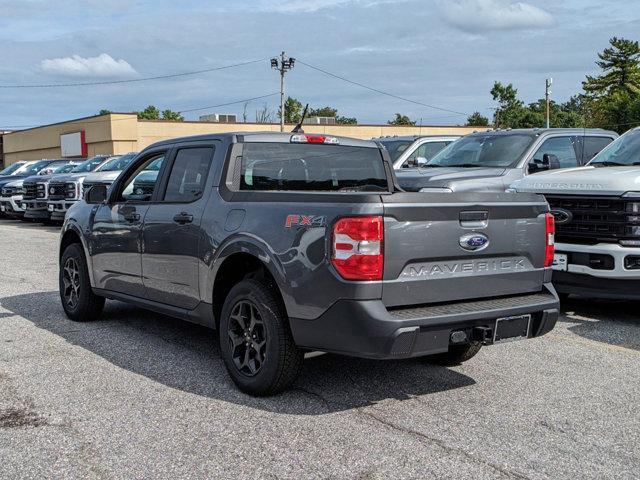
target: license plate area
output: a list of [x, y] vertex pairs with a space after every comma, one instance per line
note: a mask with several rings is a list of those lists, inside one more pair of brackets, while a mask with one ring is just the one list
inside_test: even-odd
[[528, 338], [531, 320], [531, 314], [523, 315], [499, 318], [496, 320], [496, 324], [494, 332], [494, 343], [500, 343], [524, 339]]

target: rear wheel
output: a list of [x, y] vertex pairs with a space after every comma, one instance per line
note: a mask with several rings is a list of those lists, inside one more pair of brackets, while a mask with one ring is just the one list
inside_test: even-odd
[[482, 346], [479, 342], [471, 342], [473, 343], [462, 345], [456, 345], [450, 346], [449, 351], [444, 353], [429, 356], [425, 358], [427, 362], [445, 366], [453, 366], [462, 364], [462, 363], [471, 359], [479, 352]]
[[63, 308], [66, 314], [71, 320], [81, 322], [94, 320], [99, 317], [103, 309], [105, 303], [105, 299], [94, 294], [91, 287], [86, 260], [82, 248], [79, 244], [75, 243], [68, 246], [63, 253], [60, 264], [59, 283], [60, 295]]
[[240, 389], [249, 394], [262, 396], [275, 394], [284, 390], [296, 379], [302, 366], [303, 352], [295, 346], [289, 327], [288, 319], [272, 289], [257, 280], [244, 280], [233, 287], [226, 298], [222, 311], [220, 323], [220, 345], [221, 355], [231, 378]]

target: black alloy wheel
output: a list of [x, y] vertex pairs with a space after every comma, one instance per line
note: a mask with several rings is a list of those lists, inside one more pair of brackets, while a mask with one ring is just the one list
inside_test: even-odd
[[248, 376], [254, 376], [259, 372], [264, 363], [266, 358], [267, 332], [260, 312], [254, 303], [245, 299], [236, 303], [231, 312], [227, 330], [233, 362], [238, 371]]

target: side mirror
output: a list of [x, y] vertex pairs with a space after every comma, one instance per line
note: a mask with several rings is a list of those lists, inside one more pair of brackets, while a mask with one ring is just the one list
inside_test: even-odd
[[560, 168], [560, 163], [558, 158], [556, 155], [547, 153], [543, 155], [543, 159], [542, 164], [547, 167], [545, 168], [548, 169], [556, 169]]
[[416, 164], [418, 167], [422, 167], [426, 165], [428, 162], [428, 160], [424, 157], [417, 157], [416, 160]]
[[102, 203], [106, 200], [107, 196], [107, 185], [92, 185], [84, 194], [84, 199], [87, 204], [98, 204]]

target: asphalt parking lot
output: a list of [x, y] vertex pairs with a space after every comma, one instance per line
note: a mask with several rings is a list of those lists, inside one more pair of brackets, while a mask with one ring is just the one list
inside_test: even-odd
[[108, 302], [102, 320], [80, 325], [67, 320], [59, 304], [57, 285], [57, 228], [4, 220], [0, 224], [3, 248], [0, 290], [0, 478], [361, 478], [617, 478], [640, 478], [640, 310], [637, 303], [572, 300], [556, 329], [544, 338], [486, 348], [467, 364], [454, 368], [435, 367], [420, 361], [377, 362], [324, 355], [306, 360], [303, 374], [291, 391], [275, 397], [258, 399], [241, 394], [227, 377], [211, 331], [115, 302]]

